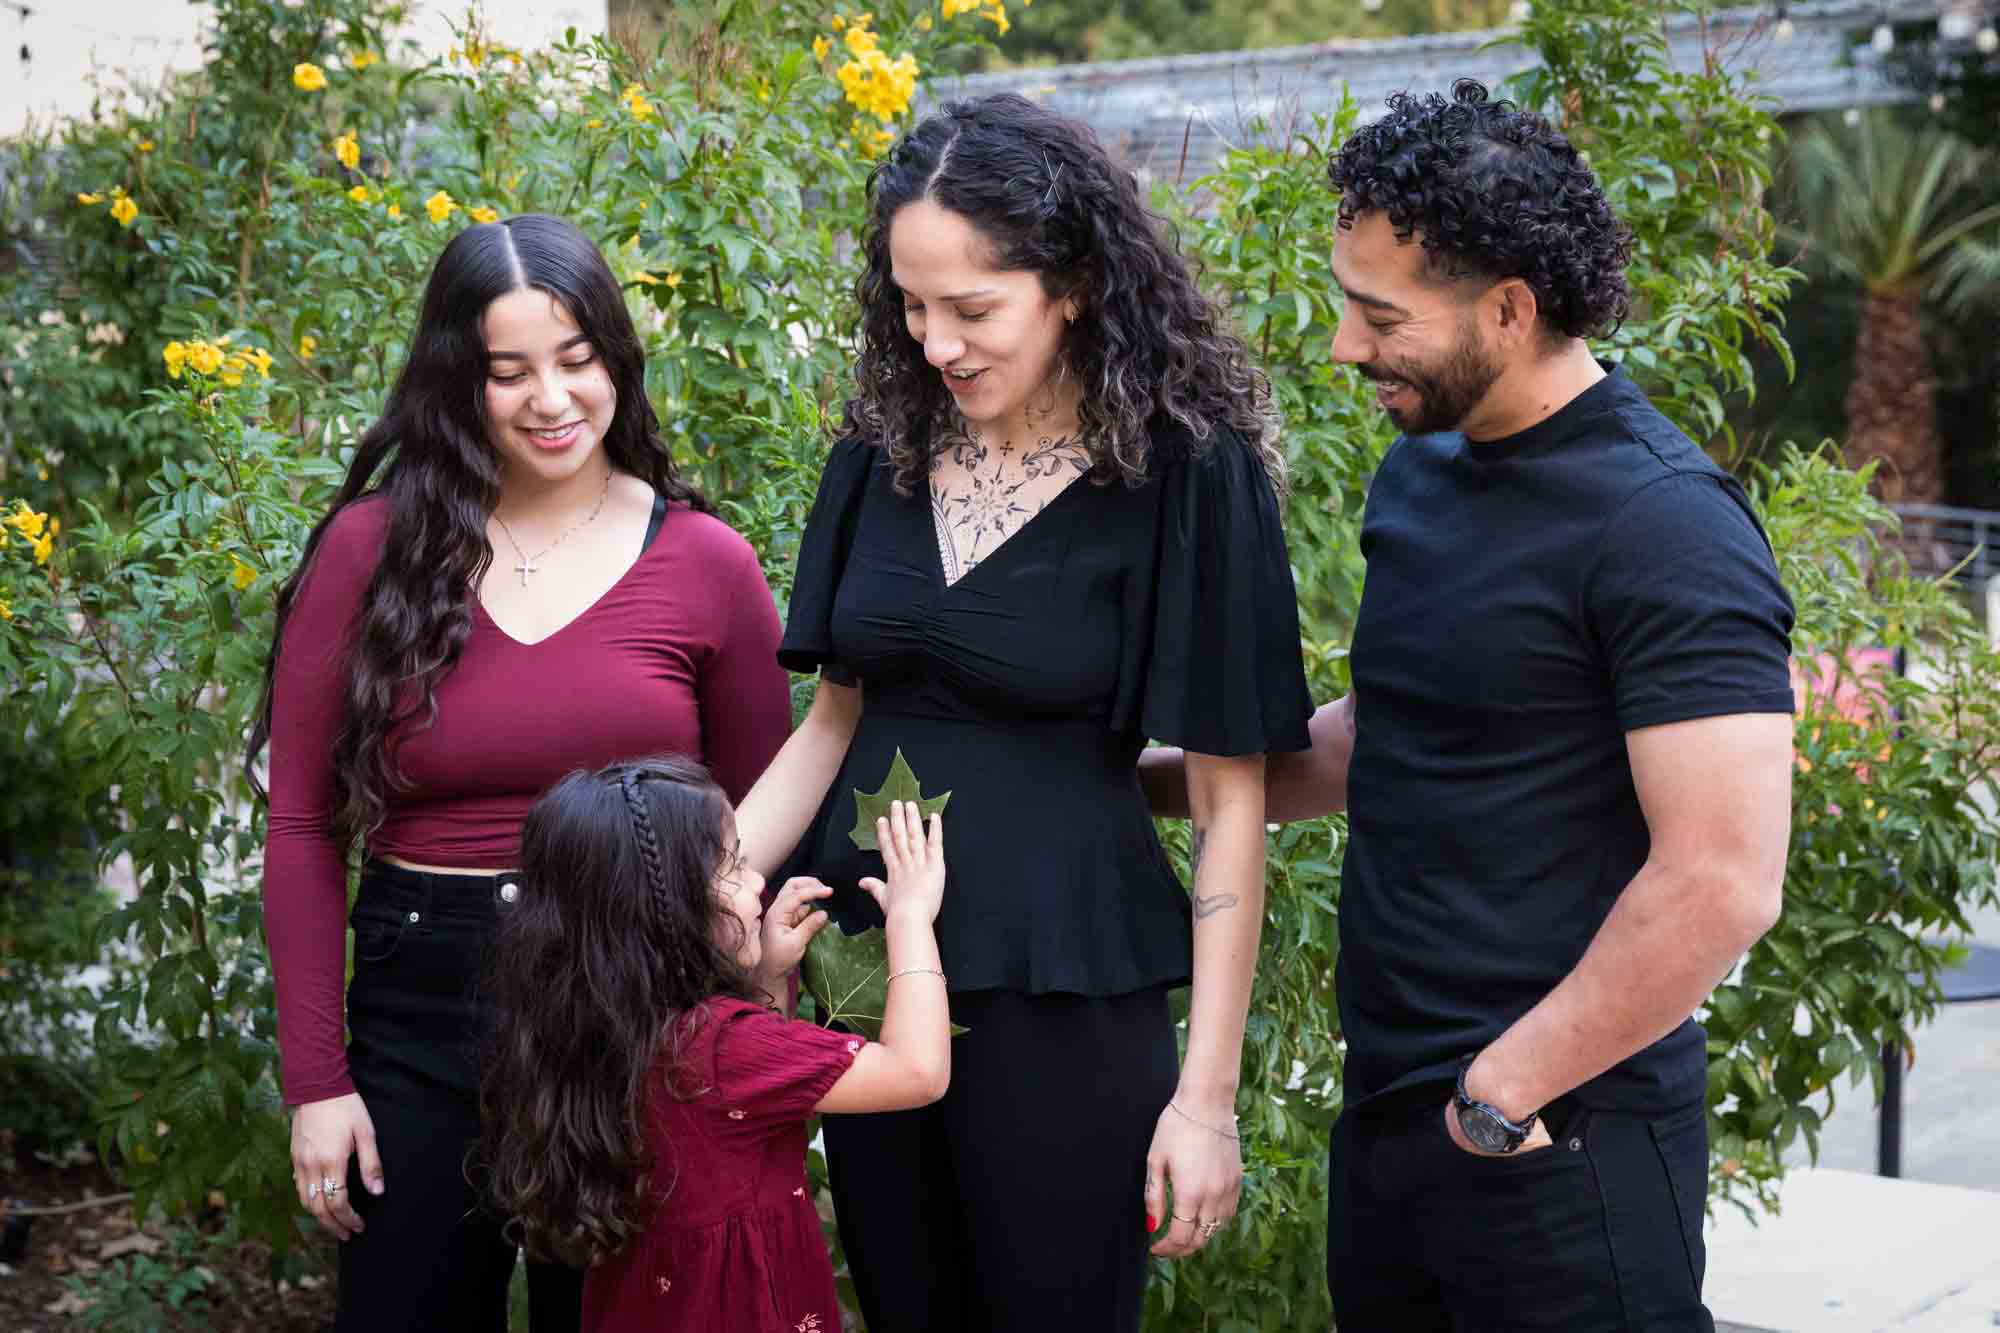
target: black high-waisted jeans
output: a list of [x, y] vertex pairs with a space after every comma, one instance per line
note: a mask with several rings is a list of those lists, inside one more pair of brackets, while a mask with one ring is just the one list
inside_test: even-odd
[[[495, 927], [512, 896], [510, 876], [430, 874], [369, 862], [350, 916], [355, 935], [354, 968], [348, 992], [349, 1067], [375, 1127], [386, 1191], [374, 1197], [362, 1188], [358, 1164], [349, 1168], [349, 1196], [367, 1229], [340, 1246], [337, 1330], [347, 1333], [429, 1330], [498, 1333], [506, 1327], [507, 1291], [516, 1255], [473, 1183], [472, 1156], [479, 1138], [477, 1050], [481, 1023], [477, 989]], [[536, 1333], [573, 1333], [580, 1324], [582, 1274], [565, 1266], [530, 1262], [528, 1269], [532, 1324]]]

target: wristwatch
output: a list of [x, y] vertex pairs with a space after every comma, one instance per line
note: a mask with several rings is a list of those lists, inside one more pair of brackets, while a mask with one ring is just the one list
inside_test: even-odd
[[1458, 1070], [1454, 1106], [1460, 1127], [1468, 1140], [1481, 1152], [1505, 1155], [1517, 1150], [1533, 1130], [1538, 1115], [1531, 1113], [1522, 1122], [1511, 1121], [1495, 1107], [1470, 1097], [1466, 1089], [1465, 1077], [1474, 1055], [1461, 1056]]

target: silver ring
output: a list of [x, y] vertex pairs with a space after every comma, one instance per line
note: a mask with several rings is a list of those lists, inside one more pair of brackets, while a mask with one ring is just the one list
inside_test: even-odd
[[340, 1192], [343, 1187], [337, 1183], [325, 1183], [323, 1189], [323, 1193], [330, 1198]]
[[321, 1185], [316, 1182], [308, 1186], [308, 1201], [318, 1198], [321, 1192]]
[[1178, 1215], [1170, 1214], [1174, 1221], [1192, 1224], [1196, 1224], [1199, 1218], [1189, 1217], [1182, 1217]]

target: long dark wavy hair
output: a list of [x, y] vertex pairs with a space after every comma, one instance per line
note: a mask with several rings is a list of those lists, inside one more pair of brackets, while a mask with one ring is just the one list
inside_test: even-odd
[[1479, 81], [1460, 79], [1449, 96], [1396, 94], [1388, 99], [1386, 115], [1354, 132], [1328, 160], [1329, 183], [1341, 193], [1339, 226], [1350, 227], [1360, 215], [1381, 210], [1402, 242], [1417, 237], [1434, 271], [1447, 279], [1520, 277], [1534, 291], [1541, 320], [1556, 334], [1580, 338], [1607, 335], [1630, 313], [1630, 294], [1626, 272], [1635, 244], [1630, 230], [1615, 216], [1593, 172], [1576, 148], [1546, 118], [1491, 96]]
[[1144, 206], [1133, 175], [1115, 164], [1088, 127], [1011, 93], [949, 103], [913, 127], [874, 170], [869, 181], [870, 214], [863, 242], [865, 267], [856, 288], [862, 317], [855, 390], [845, 404], [842, 429], [888, 451], [898, 492], [907, 495], [924, 478], [932, 450], [953, 432], [956, 414], [942, 378], [907, 331], [902, 294], [893, 281], [888, 232], [899, 210], [924, 199], [967, 219], [990, 248], [989, 263], [1000, 270], [1033, 270], [1050, 300], [1074, 300], [1080, 312], [1063, 337], [1062, 362], [1080, 383], [1079, 432], [1092, 457], [1095, 481], [1143, 482], [1149, 459], [1149, 425], [1164, 417], [1184, 428], [1199, 447], [1226, 428], [1256, 447], [1275, 486], [1283, 491], [1286, 464], [1276, 442], [1269, 382], [1196, 283], [1170, 229]]
[[519, 896], [501, 922], [484, 985], [491, 1018], [480, 1087], [484, 1140], [480, 1155], [488, 1194], [531, 1253], [585, 1267], [619, 1254], [649, 1220], [656, 1192], [670, 1191], [673, 1165], [652, 1161], [641, 1126], [656, 1080], [676, 1095], [690, 1096], [677, 1055], [704, 1001], [719, 995], [750, 999], [749, 976], [730, 945], [742, 939], [742, 922], [712, 886], [716, 870], [733, 854], [726, 798], [699, 764], [680, 758], [654, 758], [569, 774], [539, 799], [523, 826]]
[[381, 494], [388, 507], [384, 545], [347, 644], [310, 645], [312, 651], [348, 653], [345, 719], [334, 748], [334, 831], [344, 847], [379, 829], [392, 793], [407, 786], [396, 766], [391, 734], [406, 721], [435, 719], [435, 689], [455, 665], [472, 626], [472, 599], [493, 555], [485, 524], [499, 497], [500, 461], [489, 439], [484, 403], [489, 364], [480, 323], [493, 300], [520, 289], [542, 290], [560, 302], [603, 361], [616, 393], [615, 413], [602, 445], [614, 467], [644, 479], [671, 503], [706, 512], [707, 499], [678, 476], [645, 390], [643, 349], [615, 279], [596, 246], [576, 227], [554, 216], [524, 215], [467, 228], [447, 243], [430, 274], [408, 356], [380, 419], [365, 433], [327, 514], [309, 535], [299, 567], [280, 591], [262, 701], [246, 749], [251, 768], [269, 737], [277, 660], [292, 606], [327, 528], [345, 507], [366, 495]]

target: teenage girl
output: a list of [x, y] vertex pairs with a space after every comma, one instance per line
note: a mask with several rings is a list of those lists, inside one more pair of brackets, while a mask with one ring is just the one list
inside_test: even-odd
[[828, 916], [813, 905], [832, 891], [812, 879], [793, 879], [763, 908], [764, 873], [779, 859], [754, 836], [782, 805], [762, 781], [737, 812], [699, 764], [665, 757], [570, 774], [530, 810], [521, 841], [521, 897], [500, 928], [488, 991], [495, 1027], [481, 1088], [496, 1212], [514, 1219], [528, 1251], [586, 1267], [584, 1329], [700, 1329], [715, 1333], [834, 1333], [841, 1328], [832, 1271], [804, 1171], [808, 1117], [817, 1112], [874, 1112], [926, 1106], [945, 1093], [950, 1071], [948, 1000], [933, 930], [945, 879], [941, 819], [933, 815], [927, 836], [916, 805], [898, 801], [876, 827], [887, 878], [860, 881], [885, 915], [890, 985], [879, 1042], [789, 1019], [774, 1010], [788, 975]]

